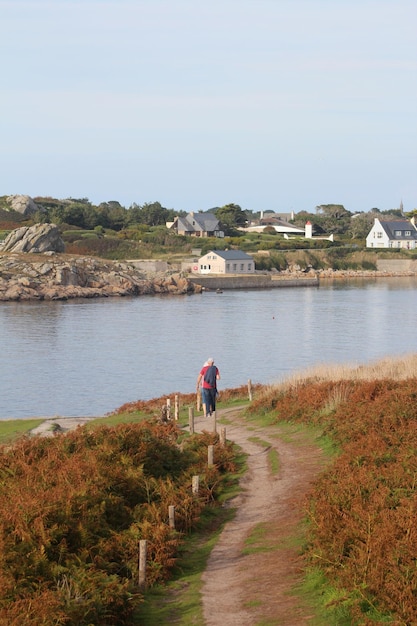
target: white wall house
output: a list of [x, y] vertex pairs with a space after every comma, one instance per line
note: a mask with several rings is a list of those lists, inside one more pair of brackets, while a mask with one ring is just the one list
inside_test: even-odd
[[245, 252], [237, 250], [211, 250], [199, 259], [198, 266], [198, 272], [201, 274], [251, 274], [255, 272], [255, 264], [253, 258]]
[[413, 222], [414, 221], [402, 220], [385, 221], [375, 218], [374, 224], [366, 238], [366, 248], [396, 248], [415, 249], [417, 246], [417, 231]]

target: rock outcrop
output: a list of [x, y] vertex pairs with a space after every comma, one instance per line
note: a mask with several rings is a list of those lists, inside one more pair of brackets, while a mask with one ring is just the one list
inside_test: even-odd
[[87, 298], [121, 296], [133, 296], [159, 294], [179, 294], [200, 293], [201, 287], [192, 283], [181, 273], [165, 273], [150, 275], [145, 274], [128, 263], [120, 263], [87, 257], [75, 257], [67, 255], [40, 255], [4, 254], [0, 255], [0, 301], [51, 300], [65, 300], [75, 298]]
[[26, 216], [30, 215], [39, 211], [43, 211], [44, 209], [38, 206], [30, 196], [26, 195], [13, 195], [7, 197], [7, 201], [10, 206], [10, 209], [22, 214]]
[[50, 252], [64, 252], [65, 246], [57, 226], [53, 224], [35, 224], [34, 226], [28, 227], [24, 226], [14, 230], [7, 236], [2, 247], [2, 251], [7, 252], [41, 253]]

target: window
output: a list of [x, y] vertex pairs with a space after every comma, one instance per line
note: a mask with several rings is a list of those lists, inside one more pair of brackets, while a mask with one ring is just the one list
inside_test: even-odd
[[241, 263], [240, 268], [241, 271], [245, 270], [244, 269], [244, 265], [245, 264]]
[[383, 236], [382, 232], [380, 231], [378, 232], [377, 233], [377, 238], [382, 238]]
[[401, 237], [402, 231], [400, 230], [396, 230], [395, 232], [395, 236], [397, 237]]
[[411, 231], [405, 231], [405, 236], [409, 236], [407, 237], [411, 236]]
[[235, 263], [233, 263], [233, 271], [236, 271], [237, 267], [237, 264]]
[[251, 271], [252, 267], [251, 263], [249, 263], [248, 266], [248, 271]]
[[226, 263], [226, 272], [229, 272], [230, 268], [230, 263]]

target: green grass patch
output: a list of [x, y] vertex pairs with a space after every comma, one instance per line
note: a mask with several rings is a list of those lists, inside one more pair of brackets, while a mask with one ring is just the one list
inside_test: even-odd
[[262, 606], [262, 602], [259, 600], [250, 600], [244, 603], [243, 602], [243, 606], [247, 608], [256, 608], [260, 606]]
[[43, 423], [44, 419], [17, 419], [15, 420], [0, 420], [0, 444], [10, 444], [21, 436], [29, 433], [33, 429]]
[[301, 549], [305, 542], [305, 537], [303, 528], [300, 528], [297, 534], [282, 538], [278, 541], [274, 541], [270, 538], [273, 536], [270, 529], [270, 525], [261, 522], [254, 527], [249, 535], [246, 539], [242, 553], [246, 555], [265, 552], [270, 552], [273, 550], [277, 550], [291, 548]]
[[287, 443], [296, 444], [299, 442], [303, 444], [310, 443], [320, 448], [324, 453], [326, 457], [331, 458], [338, 454], [339, 450], [334, 440], [323, 432], [323, 427], [312, 424], [282, 420], [277, 422], [274, 413], [266, 414], [253, 414], [245, 418], [251, 421], [259, 427], [263, 428], [274, 427], [277, 431], [267, 436], [279, 439]]
[[275, 448], [271, 448], [268, 452], [268, 462], [270, 469], [272, 475], [275, 476], [279, 473], [280, 467], [280, 461], [278, 452]]
[[338, 589], [331, 584], [320, 568], [312, 568], [307, 571], [303, 583], [295, 587], [294, 591], [302, 604], [312, 610], [315, 617], [308, 622], [313, 626], [321, 626], [325, 624], [329, 626], [352, 626], [356, 623], [351, 616], [351, 609], [354, 604], [360, 604], [368, 623], [383, 624], [398, 624], [389, 614], [381, 613], [378, 608], [370, 604], [356, 592], [350, 594], [343, 589]]
[[277, 475], [279, 471], [280, 467], [279, 455], [276, 449], [272, 447], [272, 445], [269, 441], [263, 440], [258, 437], [250, 437], [248, 440], [252, 442], [261, 446], [262, 447], [267, 449], [267, 455], [269, 468], [272, 475]]

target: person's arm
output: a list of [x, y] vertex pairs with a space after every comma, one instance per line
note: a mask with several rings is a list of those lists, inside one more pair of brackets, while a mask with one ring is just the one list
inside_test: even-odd
[[216, 379], [219, 380], [220, 380], [220, 373], [218, 369], [217, 370]]
[[200, 383], [200, 382], [202, 378], [202, 375], [200, 371], [200, 375], [199, 373], [196, 384], [196, 388], [198, 391]]

